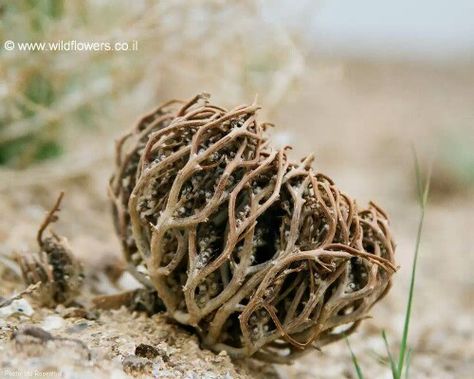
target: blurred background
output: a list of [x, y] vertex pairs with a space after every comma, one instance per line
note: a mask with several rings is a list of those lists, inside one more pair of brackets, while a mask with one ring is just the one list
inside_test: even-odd
[[[424, 165], [433, 167], [432, 186], [418, 276], [411, 343], [414, 350], [412, 368], [415, 378], [468, 378], [474, 370], [474, 332], [472, 322], [474, 310], [474, 200], [474, 2], [467, 0], [378, 1], [374, 0], [294, 0], [230, 1], [220, 0], [126, 1], [0, 0], [0, 257], [9, 257], [15, 251], [34, 249], [34, 236], [41, 219], [61, 190], [67, 191], [59, 231], [68, 237], [78, 256], [91, 263], [121, 254], [112, 229], [106, 185], [113, 168], [114, 140], [133, 125], [140, 115], [169, 98], [188, 98], [201, 91], [210, 92], [214, 102], [228, 106], [252, 102], [256, 94], [262, 107], [261, 119], [276, 124], [271, 136], [276, 145], [292, 144], [294, 158], [313, 152], [316, 156], [315, 168], [331, 176], [344, 191], [357, 198], [362, 205], [372, 198], [390, 213], [398, 247], [397, 258], [401, 267], [389, 296], [373, 310], [373, 317], [351, 341], [369, 377], [383, 378], [387, 371], [380, 355], [384, 352], [379, 330], [386, 329], [394, 347], [399, 343], [419, 212], [417, 207], [413, 166], [413, 147]], [[313, 354], [290, 367], [278, 368], [281, 377], [311, 377], [332, 378], [351, 377], [353, 368], [343, 343]], [[125, 51], [82, 51], [20, 48], [20, 42], [125, 42], [138, 48]], [[0, 297], [11, 289], [7, 283], [0, 283]], [[14, 41], [14, 49], [7, 49], [4, 41]]]

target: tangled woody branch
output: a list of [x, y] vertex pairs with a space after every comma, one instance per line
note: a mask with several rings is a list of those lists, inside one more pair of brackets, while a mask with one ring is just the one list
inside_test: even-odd
[[225, 350], [234, 357], [252, 356], [267, 361], [286, 362], [306, 351], [338, 340], [355, 329], [371, 308], [389, 289], [391, 276], [395, 271], [394, 248], [386, 213], [372, 202], [365, 210], [358, 209], [355, 201], [338, 189], [330, 178], [311, 169], [313, 157], [309, 156], [299, 162], [291, 162], [287, 156], [288, 147], [278, 150], [272, 149], [265, 136], [266, 125], [257, 121], [258, 105], [252, 104], [228, 110], [210, 103], [208, 95], [201, 94], [187, 102], [173, 101], [161, 106], [140, 120], [135, 128], [118, 141], [116, 171], [110, 182], [115, 223], [126, 257], [135, 276], [145, 285], [156, 289], [170, 316], [180, 323], [194, 326], [204, 345], [215, 351]]

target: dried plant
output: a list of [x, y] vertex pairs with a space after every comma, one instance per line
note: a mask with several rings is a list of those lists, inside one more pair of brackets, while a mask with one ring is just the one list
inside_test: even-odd
[[372, 202], [366, 210], [359, 211], [354, 200], [341, 192], [327, 176], [312, 171], [312, 155], [297, 163], [288, 160], [286, 149], [273, 150], [264, 135], [267, 125], [256, 120], [258, 105], [239, 106], [229, 111], [209, 103], [208, 95], [199, 95], [187, 102], [174, 101], [164, 105], [142, 119], [133, 130], [117, 143], [117, 168], [110, 184], [117, 230], [123, 245], [126, 257], [135, 269], [135, 275], [144, 283], [156, 289], [170, 316], [181, 323], [194, 326], [204, 345], [216, 351], [226, 350], [234, 357], [252, 356], [266, 361], [287, 362], [312, 347], [318, 348], [341, 338], [354, 330], [370, 309], [388, 290], [394, 267], [394, 248], [385, 213]]
[[53, 307], [59, 304], [71, 305], [79, 294], [84, 280], [83, 268], [80, 262], [76, 260], [69, 247], [66, 239], [60, 237], [52, 231], [50, 236], [46, 237], [43, 234], [50, 224], [58, 220], [56, 213], [60, 210], [60, 204], [63, 197], [63, 193], [61, 193], [54, 206], [47, 214], [37, 233], [37, 240], [40, 250], [37, 255], [19, 255], [18, 260], [24, 279], [27, 285], [41, 283], [40, 287], [34, 293], [40, 303], [49, 307]]
[[162, 302], [158, 297], [157, 293], [154, 289], [138, 288], [136, 289], [123, 292], [111, 295], [100, 295], [93, 298], [92, 303], [95, 309], [109, 310], [110, 309], [118, 309], [124, 306], [131, 311], [139, 311], [144, 312], [150, 316], [163, 311], [164, 309]]

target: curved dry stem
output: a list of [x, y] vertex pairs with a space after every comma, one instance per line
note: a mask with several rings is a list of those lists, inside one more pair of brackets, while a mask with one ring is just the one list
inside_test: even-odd
[[40, 226], [37, 233], [37, 241], [39, 246], [43, 246], [43, 234], [47, 227], [52, 223], [56, 222], [58, 219], [58, 217], [56, 213], [60, 211], [60, 205], [64, 196], [64, 192], [61, 192], [52, 208], [47, 214], [44, 220]]

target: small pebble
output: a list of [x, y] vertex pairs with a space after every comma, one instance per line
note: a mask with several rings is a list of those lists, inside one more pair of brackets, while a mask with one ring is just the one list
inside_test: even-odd
[[135, 355], [141, 357], [152, 359], [159, 355], [159, 351], [154, 347], [150, 345], [144, 344], [140, 344], [136, 347], [135, 351]]
[[65, 322], [65, 321], [62, 317], [54, 315], [45, 318], [41, 324], [41, 326], [44, 330], [49, 331], [59, 329], [64, 326]]
[[27, 300], [23, 299], [19, 299], [12, 302], [12, 303], [6, 306], [0, 308], [0, 317], [6, 318], [13, 315], [24, 315], [30, 317], [35, 313], [33, 309]]

